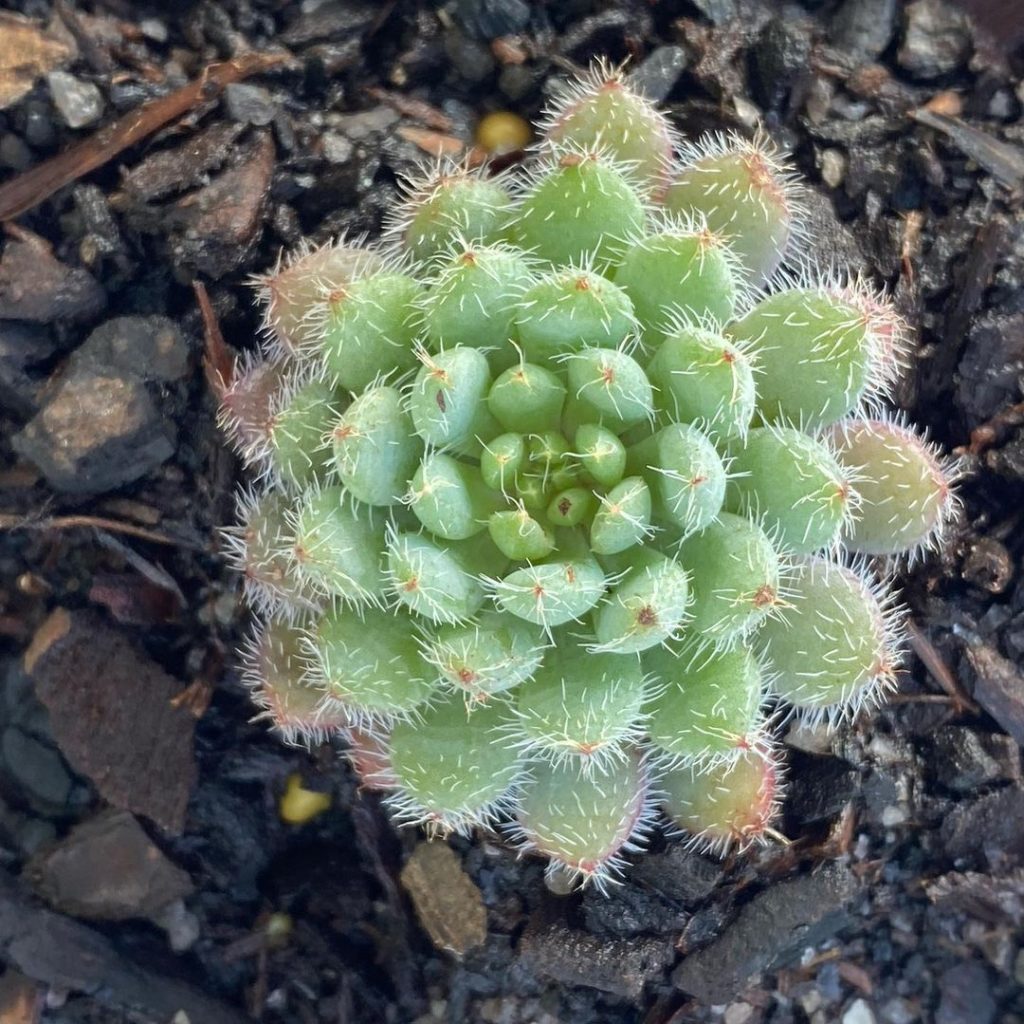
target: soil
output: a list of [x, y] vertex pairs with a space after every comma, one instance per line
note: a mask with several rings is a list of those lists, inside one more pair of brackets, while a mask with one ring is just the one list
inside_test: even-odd
[[[1024, 19], [1010, 0], [806, 0], [805, 4], [746, 0], [454, 0], [440, 5], [412, 0], [230, 0], [165, 6], [125, 0], [7, 0], [0, 20], [0, 396], [0, 962], [0, 1019], [6, 1022], [343, 1022], [776, 1024], [1014, 1024], [1024, 1020], [1024, 792], [1018, 743], [1024, 742], [1024, 531], [1024, 228]], [[517, 859], [494, 834], [451, 843], [451, 856], [391, 826], [377, 796], [359, 792], [344, 760], [328, 744], [309, 752], [280, 745], [253, 716], [233, 663], [248, 620], [216, 530], [231, 521], [238, 466], [222, 444], [203, 358], [216, 324], [229, 346], [251, 349], [260, 330], [249, 279], [302, 239], [377, 232], [401, 178], [431, 153], [470, 151], [479, 117], [495, 109], [535, 117], [554, 81], [598, 56], [623, 61], [685, 133], [763, 128], [787, 148], [812, 187], [806, 256], [818, 267], [849, 266], [890, 289], [918, 340], [899, 404], [961, 463], [963, 516], [939, 552], [898, 574], [911, 617], [912, 652], [892, 703], [834, 736], [792, 728], [786, 735], [791, 774], [782, 830], [792, 841], [718, 863], [659, 836], [610, 895], [549, 893], [539, 862]], [[304, 826], [282, 822], [278, 802], [291, 775], [331, 803]]]

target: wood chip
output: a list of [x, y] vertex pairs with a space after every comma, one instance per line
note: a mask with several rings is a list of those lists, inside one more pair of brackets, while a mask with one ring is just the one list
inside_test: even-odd
[[16, 14], [0, 12], [0, 110], [17, 102], [31, 90], [36, 80], [48, 72], [58, 67], [72, 56], [72, 48], [65, 42], [51, 35], [35, 22]]
[[409, 893], [421, 922], [436, 947], [451, 952], [458, 958], [483, 943], [486, 937], [486, 912], [479, 889], [464, 870], [460, 860], [451, 848], [442, 842], [420, 842], [399, 876], [403, 886]]
[[5, 1024], [36, 1024], [40, 1020], [43, 1003], [43, 991], [40, 986], [14, 969], [7, 969], [0, 980], [0, 1023]]
[[411, 126], [400, 126], [397, 130], [397, 134], [402, 138], [412, 143], [426, 153], [433, 157], [449, 156], [453, 157], [461, 155], [465, 148], [465, 143], [453, 136]]
[[147, 817], [172, 833], [182, 832], [187, 803], [196, 775], [193, 750], [194, 719], [187, 709], [176, 709], [171, 703], [183, 687], [133, 644], [123, 632], [109, 626], [99, 614], [57, 608], [39, 628], [24, 656], [26, 672], [32, 677], [37, 696], [49, 710], [54, 738], [70, 765], [93, 781], [103, 798], [115, 806]]
[[957, 632], [965, 642], [965, 651], [968, 660], [976, 675], [974, 697], [981, 705], [1017, 743], [1024, 744], [1024, 675], [1014, 663], [999, 653], [994, 647], [972, 631], [958, 627]]
[[926, 107], [913, 111], [911, 115], [915, 121], [942, 132], [967, 156], [1011, 189], [1024, 188], [1024, 148], [998, 139], [986, 132], [976, 128], [957, 118], [934, 112]]
[[391, 107], [400, 114], [418, 121], [427, 127], [442, 132], [450, 132], [454, 126], [452, 120], [438, 108], [422, 100], [378, 87], [371, 87], [366, 90], [369, 95]]

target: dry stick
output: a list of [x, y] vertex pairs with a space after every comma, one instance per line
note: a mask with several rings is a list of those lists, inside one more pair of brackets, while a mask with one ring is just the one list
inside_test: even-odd
[[913, 621], [908, 620], [906, 625], [909, 642], [914, 651], [925, 666], [929, 674], [940, 686], [951, 699], [960, 713], [966, 712], [976, 714], [980, 709], [967, 695], [938, 651]]
[[201, 281], [193, 281], [193, 289], [200, 311], [204, 329], [204, 348], [203, 361], [204, 371], [208, 385], [218, 399], [223, 398], [225, 390], [230, 387], [234, 377], [235, 358], [225, 341], [215, 312], [210, 301], [206, 287]]
[[283, 64], [291, 59], [287, 54], [248, 53], [226, 62], [211, 64], [193, 81], [166, 96], [150, 101], [94, 133], [91, 137], [16, 177], [0, 187], [0, 221], [10, 220], [33, 208], [64, 186], [82, 177], [195, 107], [216, 97], [227, 85]]
[[184, 547], [201, 550], [198, 546], [188, 541], [132, 524], [110, 518], [87, 515], [72, 515], [45, 517], [36, 519], [16, 514], [0, 513], [0, 530], [10, 530], [27, 529], [44, 531], [74, 528], [94, 528], [127, 535], [158, 544], [177, 547]]

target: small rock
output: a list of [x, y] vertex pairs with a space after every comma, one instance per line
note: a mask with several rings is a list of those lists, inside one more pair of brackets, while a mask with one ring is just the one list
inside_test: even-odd
[[692, 0], [694, 6], [710, 21], [716, 25], [721, 25], [733, 19], [737, 13], [737, 0]]
[[58, 321], [81, 321], [90, 319], [100, 312], [106, 304], [106, 294], [98, 282], [85, 270], [70, 267], [58, 260], [47, 243], [42, 239], [23, 232], [21, 236], [8, 241], [0, 258], [0, 319], [27, 320], [35, 323], [48, 324]]
[[69, 370], [78, 373], [103, 373], [114, 369], [139, 380], [169, 383], [184, 377], [190, 368], [188, 347], [177, 325], [168, 317], [157, 315], [148, 316], [128, 315], [109, 319], [93, 330], [86, 340], [73, 354], [68, 364]]
[[990, 312], [980, 316], [972, 326], [958, 368], [957, 401], [967, 414], [969, 427], [973, 427], [988, 420], [998, 411], [1019, 400], [1021, 392], [1021, 381], [1024, 377], [1024, 313], [1005, 314], [998, 312]]
[[148, 156], [124, 174], [123, 185], [133, 198], [143, 201], [147, 201], [183, 191], [203, 181], [206, 175], [226, 162], [235, 142], [245, 130], [245, 126], [234, 121], [220, 120], [191, 135], [175, 148], [161, 150]]
[[936, 778], [943, 786], [956, 792], [973, 793], [986, 784], [997, 781], [1011, 780], [1019, 777], [1019, 748], [1000, 743], [997, 736], [979, 733], [970, 728], [958, 726], [946, 726], [935, 731], [930, 735], [926, 750], [929, 764]]
[[236, 164], [222, 172], [206, 187], [182, 198], [176, 204], [176, 215], [182, 219], [184, 225], [172, 238], [172, 250], [178, 263], [215, 278], [220, 278], [243, 263], [258, 240], [270, 189], [275, 160], [275, 148], [270, 134], [263, 131], [239, 154]]
[[774, 885], [746, 904], [735, 921], [713, 943], [687, 956], [672, 976], [675, 986], [708, 1004], [728, 1004], [756, 975], [797, 962], [805, 948], [819, 945], [846, 925], [850, 919], [846, 907], [856, 893], [857, 883], [851, 872], [837, 865], [830, 865], [819, 872]]
[[454, 68], [469, 83], [481, 83], [492, 74], [495, 68], [495, 60], [489, 48], [482, 43], [472, 39], [460, 32], [454, 29], [446, 33], [444, 40], [445, 51]]
[[976, 635], [965, 631], [967, 659], [976, 674], [973, 696], [996, 721], [1020, 744], [1024, 744], [1024, 675], [1013, 662], [1006, 658], [993, 647]]
[[64, 71], [54, 71], [47, 75], [47, 81], [54, 103], [69, 128], [76, 129], [81, 128], [97, 122], [103, 114], [103, 97], [96, 85], [90, 82], [85, 82]]
[[998, 877], [976, 872], [950, 872], [925, 883], [925, 891], [929, 899], [942, 910], [962, 913], [988, 923], [1002, 922], [1012, 928], [1019, 928], [1024, 922], [1024, 870], [1018, 869]]
[[96, 613], [57, 608], [39, 628], [24, 656], [26, 670], [32, 678], [38, 698], [49, 708], [54, 738], [71, 765], [94, 782], [101, 795], [115, 806], [145, 816], [171, 832], [182, 831], [186, 806], [196, 773], [193, 751], [194, 717], [172, 703], [183, 687], [136, 647], [121, 631], [112, 628]]
[[989, 100], [987, 107], [987, 113], [989, 117], [998, 120], [1008, 121], [1013, 119], [1015, 114], [1015, 105], [1013, 95], [1006, 89], [998, 89]]
[[725, 1009], [723, 1015], [723, 1020], [724, 1024], [747, 1024], [754, 1016], [754, 1007], [748, 1003], [742, 1002], [738, 1002], [728, 1005]]
[[448, 845], [440, 841], [419, 843], [401, 873], [401, 882], [411, 897], [419, 918], [435, 946], [461, 957], [484, 942], [487, 934], [486, 912], [479, 889], [465, 871], [459, 858]]
[[1024, 791], [1016, 787], [1008, 787], [968, 802], [959, 803], [943, 820], [940, 832], [949, 857], [968, 866], [990, 866], [994, 871], [1024, 865], [1024, 836], [1018, 824], [1024, 819]]
[[646, 855], [634, 867], [632, 879], [686, 905], [692, 905], [702, 900], [712, 892], [724, 874], [720, 864], [686, 848], [682, 843], [671, 844], [663, 853]]
[[54, 109], [52, 104], [40, 97], [27, 99], [22, 106], [22, 112], [24, 127], [23, 135], [26, 142], [31, 146], [37, 148], [47, 148], [53, 146], [57, 140], [57, 130], [53, 117]]
[[880, 818], [880, 823], [887, 828], [892, 828], [904, 824], [908, 818], [907, 812], [901, 807], [894, 805], [889, 805], [883, 808]]
[[18, 416], [26, 418], [38, 411], [40, 394], [46, 379], [44, 373], [32, 371], [34, 367], [51, 359], [58, 350], [50, 333], [45, 329], [29, 324], [12, 321], [0, 321], [0, 404]]
[[158, 19], [150, 17], [140, 20], [138, 27], [147, 38], [159, 43], [166, 42], [169, 37], [168, 29], [166, 24]]
[[815, 986], [798, 996], [798, 1000], [805, 1013], [809, 1016], [818, 1011], [824, 1004], [824, 999], [819, 988]]
[[92, 920], [126, 920], [136, 918], [150, 918], [169, 904], [194, 891], [190, 877], [162, 854], [130, 813], [115, 810], [104, 812], [74, 827], [67, 836], [32, 862], [28, 869], [36, 891], [60, 912]]
[[855, 999], [842, 1015], [842, 1024], [876, 1024], [876, 1018], [871, 1008], [865, 1000], [861, 999]]
[[59, 815], [66, 812], [74, 781], [58, 751], [18, 728], [9, 725], [0, 739], [0, 750], [3, 772], [16, 787], [17, 794], [39, 813]]
[[20, 852], [26, 857], [32, 857], [41, 849], [53, 843], [57, 835], [57, 828], [52, 822], [31, 816], [24, 816], [14, 833], [13, 837]]
[[890, 999], [882, 1005], [880, 1012], [881, 1020], [888, 1024], [911, 1024], [920, 1017], [919, 1012], [909, 1000], [898, 996]]
[[38, 467], [54, 489], [68, 494], [95, 494], [114, 489], [146, 475], [170, 457], [176, 451], [170, 430], [141, 382], [119, 376], [84, 374], [66, 377], [44, 406], [10, 442], [17, 453]]
[[37, 78], [68, 60], [73, 54], [68, 42], [52, 35], [36, 22], [19, 14], [0, 11], [0, 110], [15, 104], [31, 90]]
[[341, 116], [334, 121], [335, 128], [349, 139], [356, 143], [376, 139], [389, 131], [399, 121], [399, 115], [390, 107], [383, 104], [360, 112]]
[[1006, 590], [1013, 578], [1015, 568], [1013, 559], [1005, 545], [995, 537], [981, 537], [971, 544], [962, 565], [962, 577], [969, 583], [992, 594], [1001, 594]]
[[225, 107], [229, 116], [235, 121], [260, 127], [266, 126], [272, 122], [277, 112], [277, 106], [267, 89], [247, 83], [230, 83], [224, 90]]
[[317, 4], [299, 4], [293, 6], [302, 13], [282, 34], [281, 41], [288, 47], [300, 46], [317, 40], [335, 37], [354, 40], [358, 46], [361, 34], [375, 22], [380, 14], [379, 4], [375, 2], [361, 2], [357, 0], [330, 0]]
[[905, 27], [902, 45], [897, 54], [897, 63], [915, 77], [928, 80], [956, 70], [965, 62], [972, 51], [968, 16], [958, 7], [946, 0], [913, 0], [904, 10]]
[[22, 171], [28, 168], [33, 162], [33, 156], [31, 150], [20, 138], [12, 132], [6, 132], [0, 135], [0, 166], [13, 171]]
[[455, 18], [466, 33], [476, 39], [487, 41], [503, 36], [518, 34], [526, 28], [530, 19], [530, 6], [523, 0], [457, 0], [454, 12]]
[[803, 246], [807, 251], [802, 255], [814, 265], [825, 266], [835, 261], [849, 267], [852, 273], [867, 266], [865, 254], [850, 229], [838, 219], [832, 202], [819, 190], [807, 190], [804, 198], [806, 214]]
[[811, 50], [814, 25], [794, 6], [785, 8], [785, 13], [772, 19], [759, 37], [753, 51], [752, 84], [755, 90], [753, 98], [765, 109], [779, 109], [798, 79], [805, 77]]
[[322, 137], [321, 142], [325, 159], [331, 164], [347, 164], [354, 154], [354, 147], [351, 141], [345, 136], [337, 132], [326, 132]]
[[830, 29], [830, 37], [835, 46], [847, 52], [858, 61], [867, 62], [874, 60], [886, 49], [895, 32], [897, 15], [899, 7], [898, 0], [845, 0], [833, 18]]
[[518, 948], [520, 958], [528, 968], [563, 985], [585, 986], [635, 1001], [639, 999], [647, 981], [659, 976], [675, 957], [671, 940], [639, 938], [620, 940], [600, 939], [581, 931], [573, 930], [558, 922], [546, 924], [530, 923], [524, 932]]
[[183, 899], [177, 898], [149, 917], [154, 923], [165, 931], [172, 951], [178, 954], [184, 953], [194, 946], [201, 934], [201, 927], [197, 916], [187, 909]]
[[672, 91], [689, 61], [689, 54], [682, 46], [658, 46], [629, 76], [629, 84], [641, 94], [653, 103], [662, 104]]
[[935, 1024], [990, 1024], [995, 1019], [996, 1004], [991, 991], [991, 984], [987, 970], [978, 962], [959, 963], [943, 972], [939, 979], [940, 1001], [935, 1018]]
[[787, 821], [793, 823], [801, 833], [809, 823], [826, 820], [840, 813], [848, 801], [854, 797], [858, 788], [859, 774], [847, 761], [834, 757], [815, 756], [794, 749], [791, 755], [792, 785], [787, 795], [786, 806]]
[[6, 969], [0, 980], [0, 1020], [7, 1024], [37, 1024], [40, 1019], [40, 1008], [43, 995], [42, 987], [15, 969]]
[[538, 78], [536, 69], [526, 64], [522, 65], [508, 65], [502, 68], [498, 78], [498, 88], [505, 96], [514, 101], [520, 101], [537, 86]]
[[583, 894], [583, 917], [588, 931], [597, 936], [628, 937], [643, 934], [678, 934], [686, 924], [689, 916], [677, 902], [643, 886], [627, 883], [604, 894], [590, 887]]
[[838, 188], [843, 182], [847, 167], [847, 160], [843, 152], [831, 147], [821, 152], [819, 159], [819, 164], [823, 182], [830, 188]]

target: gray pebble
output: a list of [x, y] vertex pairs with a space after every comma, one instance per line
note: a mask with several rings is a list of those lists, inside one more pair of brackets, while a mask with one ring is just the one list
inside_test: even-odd
[[523, 0], [457, 0], [454, 13], [457, 20], [467, 33], [477, 39], [488, 40], [521, 32], [527, 27], [530, 17], [530, 6]]
[[264, 88], [246, 83], [231, 83], [224, 90], [225, 106], [228, 114], [234, 121], [259, 126], [265, 126], [271, 123], [277, 112], [277, 107], [270, 93]]
[[887, 47], [895, 32], [898, 7], [897, 0], [845, 0], [833, 19], [830, 32], [832, 42], [858, 60], [866, 62], [877, 58]]
[[661, 46], [654, 50], [629, 77], [629, 84], [653, 103], [663, 103], [671, 92], [688, 63], [689, 55], [682, 46]]
[[73, 780], [57, 750], [46, 745], [13, 726], [6, 729], [0, 741], [0, 755], [4, 774], [17, 786], [20, 794], [32, 808], [45, 815], [64, 811], [72, 788]]
[[723, 24], [736, 16], [737, 10], [736, 0], [692, 0], [694, 6], [710, 21], [716, 25]]
[[971, 42], [968, 19], [962, 10], [945, 0], [915, 0], [904, 9], [905, 26], [903, 43], [897, 54], [897, 63], [915, 78], [929, 79], [954, 71], [965, 62], [971, 51]]
[[44, 407], [10, 442], [17, 452], [38, 467], [52, 487], [65, 493], [94, 494], [114, 489], [146, 475], [174, 454], [175, 446], [171, 433], [143, 384], [130, 377], [84, 374], [64, 379]]
[[488, 47], [455, 30], [451, 30], [445, 35], [444, 44], [446, 53], [459, 75], [467, 81], [473, 83], [481, 82], [491, 75], [495, 67], [495, 61]]
[[97, 122], [103, 114], [104, 104], [102, 95], [95, 84], [83, 81], [64, 71], [53, 71], [47, 75], [47, 81], [54, 103], [67, 126], [73, 129], [81, 128]]
[[189, 353], [187, 344], [175, 322], [168, 317], [157, 315], [150, 316], [126, 315], [109, 319], [93, 330], [84, 343], [74, 352], [68, 365], [69, 371], [77, 374], [98, 373], [116, 370], [142, 381], [157, 381], [167, 383], [183, 378], [189, 369]]
[[14, 133], [4, 133], [0, 138], [0, 166], [15, 171], [22, 171], [32, 164], [33, 158], [30, 148]]
[[343, 135], [335, 132], [327, 132], [321, 137], [324, 158], [331, 164], [346, 164], [353, 157], [354, 147], [351, 141]]

